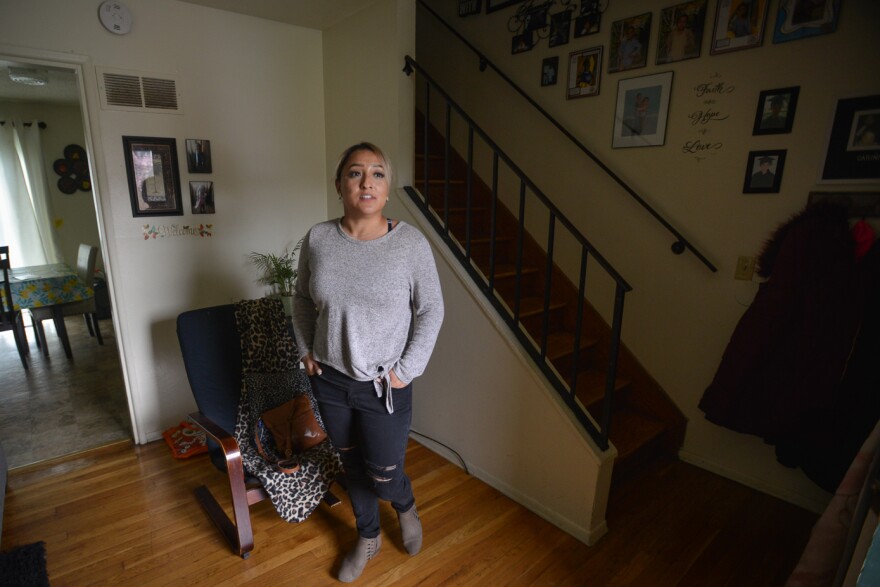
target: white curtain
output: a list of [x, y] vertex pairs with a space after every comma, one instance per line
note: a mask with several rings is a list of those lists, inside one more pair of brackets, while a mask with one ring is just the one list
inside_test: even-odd
[[19, 122], [8, 120], [0, 128], [0, 244], [10, 246], [10, 258], [14, 267], [48, 264], [62, 261], [53, 225], [38, 125], [35, 121], [28, 128]]

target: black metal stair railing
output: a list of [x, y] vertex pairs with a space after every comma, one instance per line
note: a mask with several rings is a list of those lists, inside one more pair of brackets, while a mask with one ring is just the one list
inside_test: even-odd
[[[424, 81], [424, 140], [421, 146], [424, 159], [424, 174], [421, 192], [408, 185], [405, 189], [483, 293], [499, 313], [582, 425], [603, 451], [608, 448], [613, 395], [616, 379], [625, 294], [631, 290], [631, 286], [510, 158], [414, 60], [407, 55], [404, 71], [409, 75], [416, 70], [419, 80]], [[597, 427], [576, 395], [580, 365], [581, 338], [584, 327], [584, 302], [586, 298], [588, 259], [592, 259], [610, 278], [614, 289], [612, 314], [607, 359], [601, 415]], [[577, 308], [573, 334], [572, 359], [568, 373], [560, 373], [548, 356], [549, 317], [554, 269], [554, 246], [557, 230], [565, 232], [580, 249]], [[521, 312], [523, 273], [523, 249], [526, 236], [526, 196], [527, 188], [543, 208], [540, 213], [548, 215], [547, 242], [541, 247], [546, 255], [546, 264], [543, 269], [543, 316], [538, 341], [529, 335], [523, 323]], [[498, 294], [496, 281], [499, 193], [499, 169], [501, 162], [518, 179], [519, 187], [516, 239], [515, 284], [513, 304], [504, 302]], [[474, 183], [477, 178], [474, 168], [474, 141], [476, 135], [491, 152], [492, 166], [488, 270], [482, 271], [477, 267], [472, 255], [473, 237], [472, 231]], [[454, 236], [450, 227], [450, 176], [451, 124], [453, 112], [467, 127], [465, 216], [464, 242]], [[431, 98], [434, 93], [443, 101], [445, 133], [441, 156], [444, 160], [442, 202], [442, 210], [431, 204], [430, 167], [431, 155], [430, 126]]]
[[674, 254], [679, 255], [688, 249], [693, 254], [709, 269], [713, 272], [717, 272], [717, 268], [690, 241], [628, 184], [593, 153], [564, 126], [553, 117], [480, 51], [435, 11], [423, 0], [418, 0], [418, 4], [428, 12], [472, 51], [477, 55], [480, 72], [491, 69], [499, 76], [590, 159], [658, 222], [673, 235], [675, 239], [670, 248]]

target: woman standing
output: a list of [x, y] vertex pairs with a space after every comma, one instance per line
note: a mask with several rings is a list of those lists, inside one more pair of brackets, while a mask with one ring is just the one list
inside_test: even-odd
[[377, 145], [362, 142], [346, 149], [336, 167], [335, 185], [343, 206], [343, 218], [315, 224], [304, 239], [300, 255], [293, 318], [297, 343], [330, 438], [339, 450], [345, 470], [345, 477], [359, 537], [355, 547], [345, 556], [337, 577], [346, 583], [355, 580], [380, 549], [379, 499], [390, 501], [397, 512], [405, 548], [413, 556], [421, 547], [422, 531], [409, 478], [404, 473], [404, 461], [412, 413], [412, 380], [424, 371], [438, 335], [444, 312], [438, 276], [430, 246], [422, 234], [413, 226], [386, 218], [382, 211], [388, 199], [392, 175], [391, 164]]

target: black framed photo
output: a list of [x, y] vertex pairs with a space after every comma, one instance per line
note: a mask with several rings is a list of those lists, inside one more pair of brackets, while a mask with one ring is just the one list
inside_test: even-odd
[[557, 56], [545, 58], [542, 63], [541, 82], [541, 87], [556, 85], [558, 79], [559, 57]]
[[133, 217], [144, 216], [183, 215], [176, 145], [175, 138], [166, 138], [122, 136]]
[[567, 10], [551, 15], [550, 33], [549, 40], [549, 47], [554, 47], [566, 44], [570, 41], [571, 19], [571, 11]]
[[652, 13], [648, 12], [640, 15], [619, 20], [612, 23], [611, 38], [609, 49], [609, 62], [608, 69], [610, 73], [639, 68], [646, 66], [651, 24]]
[[203, 139], [186, 139], [186, 149], [188, 173], [212, 173], [212, 167], [210, 141]]
[[762, 44], [767, 18], [769, 0], [717, 0], [717, 4], [712, 41], [710, 45], [710, 54], [714, 55], [740, 49], [756, 48]]
[[762, 91], [759, 96], [753, 130], [753, 135], [780, 134], [791, 133], [799, 91], [799, 86]]
[[836, 28], [840, 10], [840, 0], [781, 0], [779, 6], [773, 37], [774, 44], [833, 32]]
[[699, 57], [701, 50], [706, 12], [706, 0], [693, 0], [662, 9], [660, 19], [656, 64], [669, 63]]
[[213, 181], [189, 181], [191, 210], [193, 214], [211, 214], [215, 213], [214, 191]]
[[525, 0], [486, 0], [486, 14], [488, 14], [515, 4], [521, 3]]
[[612, 148], [620, 148], [654, 146], [662, 146], [665, 142], [665, 137], [673, 71], [619, 80], [618, 90], [613, 131]]
[[599, 94], [600, 84], [603, 46], [599, 46], [569, 53], [568, 76], [566, 94], [566, 99], [594, 96]]
[[529, 51], [534, 47], [534, 35], [532, 31], [528, 31], [521, 34], [515, 35], [512, 39], [511, 54], [516, 54]]
[[578, 15], [575, 19], [575, 25], [574, 34], [575, 38], [598, 33], [600, 29], [601, 19], [601, 9], [600, 11], [598, 0], [582, 0], [580, 6], [580, 10]]
[[748, 156], [743, 193], [779, 193], [787, 150], [767, 150], [765, 151], [751, 151]]
[[836, 105], [820, 182], [876, 182], [880, 177], [880, 94], [861, 97], [842, 99]]
[[458, 7], [458, 16], [463, 17], [481, 13], [482, 7], [482, 0], [459, 0]]

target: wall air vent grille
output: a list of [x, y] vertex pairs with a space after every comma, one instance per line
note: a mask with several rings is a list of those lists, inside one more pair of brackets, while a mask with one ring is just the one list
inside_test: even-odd
[[142, 75], [132, 72], [114, 71], [99, 68], [97, 75], [102, 108], [112, 110], [173, 113], [181, 114], [176, 80], [172, 77], [161, 77]]

